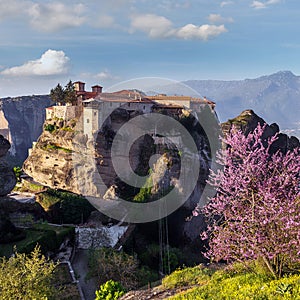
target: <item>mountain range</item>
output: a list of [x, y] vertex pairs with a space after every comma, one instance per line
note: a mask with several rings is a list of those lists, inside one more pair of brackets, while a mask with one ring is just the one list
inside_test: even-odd
[[251, 109], [268, 123], [276, 122], [282, 130], [291, 135], [300, 136], [300, 77], [289, 71], [280, 71], [273, 74], [253, 79], [237, 80], [232, 81], [210, 80], [190, 80], [179, 83], [162, 86], [152, 89], [161, 93], [184, 95], [199, 96], [206, 97], [216, 103], [216, 110], [221, 123], [240, 114], [240, 112], [247, 109]]

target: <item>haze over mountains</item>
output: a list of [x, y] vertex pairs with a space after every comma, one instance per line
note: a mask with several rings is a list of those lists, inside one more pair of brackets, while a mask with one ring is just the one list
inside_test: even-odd
[[177, 85], [159, 86], [159, 92], [166, 93], [188, 94], [195, 95], [188, 87], [190, 87], [202, 96], [205, 96], [217, 103], [216, 108], [217, 113], [221, 122], [223, 122], [240, 114], [240, 112], [246, 109], [252, 109], [268, 123], [277, 122], [281, 129], [291, 135], [295, 135], [300, 137], [300, 76], [295, 75], [289, 71], [281, 71], [274, 74], [253, 79], [249, 79], [232, 81], [208, 80], [190, 80], [182, 83], [188, 86], [187, 88], [180, 84]]

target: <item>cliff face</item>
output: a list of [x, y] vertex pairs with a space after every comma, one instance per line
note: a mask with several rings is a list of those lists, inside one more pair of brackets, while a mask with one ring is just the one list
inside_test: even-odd
[[[95, 141], [88, 140], [88, 137], [82, 133], [82, 129], [81, 120], [74, 119], [68, 122], [60, 120], [49, 120], [45, 122], [43, 131], [30, 155], [23, 165], [24, 171], [35, 180], [44, 185], [53, 188], [67, 190], [76, 193], [82, 193], [81, 185], [88, 186], [93, 184], [92, 172], [99, 172], [103, 181], [107, 188], [105, 193], [95, 190], [95, 195], [101, 197], [108, 197], [107, 193], [117, 193], [126, 199], [126, 193], [130, 193], [128, 185], [121, 183], [115, 170], [111, 156], [111, 148], [114, 137], [119, 128], [127, 122], [131, 117], [136, 116], [136, 112], [132, 115], [123, 110], [115, 111], [113, 116], [106, 126], [99, 132]], [[148, 135], [144, 135], [135, 141], [130, 150], [130, 164], [133, 170], [137, 171], [142, 176], [147, 175], [151, 167], [150, 159], [157, 149], [161, 155], [172, 150], [174, 145], [162, 146], [164, 145], [154, 145], [153, 139]], [[199, 177], [202, 185], [204, 184], [208, 173], [209, 158], [207, 140], [203, 133], [194, 129], [194, 138], [199, 147], [199, 152], [202, 162], [202, 171]], [[164, 181], [169, 183], [177, 177], [179, 163], [178, 160], [173, 158], [171, 164], [177, 165], [172, 172], [168, 171]], [[79, 145], [84, 145], [85, 149], [94, 152], [91, 158], [95, 163], [97, 170], [91, 165], [89, 170], [89, 164], [84, 155], [83, 150]], [[160, 160], [156, 165], [156, 169], [159, 170], [160, 163], [164, 160]]]
[[[91, 142], [81, 131], [81, 120], [72, 120], [68, 122], [57, 120], [47, 121], [44, 125], [44, 130], [37, 143], [23, 166], [24, 171], [36, 181], [52, 188], [61, 189], [84, 195], [84, 187], [98, 197], [109, 200], [117, 196], [139, 202], [152, 201], [160, 197], [164, 193], [168, 193], [170, 185], [176, 186], [180, 175], [180, 154], [174, 144], [155, 144], [151, 136], [146, 134], [137, 139], [132, 145], [129, 156], [131, 168], [141, 176], [147, 176], [151, 170], [151, 179], [158, 183], [145, 195], [139, 188], [135, 188], [123, 182], [116, 173], [111, 156], [112, 142], [118, 130], [132, 118], [137, 116], [138, 112], [131, 112], [120, 109], [114, 112], [111, 118], [98, 134], [95, 143]], [[190, 241], [192, 239], [199, 239], [198, 229], [191, 228], [186, 221], [199, 200], [207, 179], [210, 165], [210, 157], [207, 137], [192, 117], [188, 116], [187, 111], [170, 110], [165, 113], [190, 129], [197, 148], [201, 166], [199, 171], [197, 184], [192, 193], [179, 212], [173, 214], [170, 218], [174, 240]], [[95, 172], [100, 174], [102, 180], [106, 187], [104, 192], [97, 189], [94, 176]], [[95, 153], [89, 162], [79, 148], [77, 148], [79, 143]], [[186, 184], [189, 185], [190, 174], [186, 174]], [[161, 159], [155, 160], [154, 156], [159, 153]], [[119, 169], [126, 171], [128, 168], [119, 165]], [[96, 171], [92, 162], [95, 161]], [[122, 153], [122, 145], [119, 149]]]
[[[234, 126], [239, 130], [240, 130], [246, 134], [253, 131], [257, 126], [259, 124], [264, 125], [265, 121], [257, 115], [255, 114], [253, 110], [245, 110], [238, 116], [232, 119], [230, 119], [226, 122], [222, 124], [222, 129], [225, 134], [229, 132]], [[290, 137], [286, 134], [280, 132], [279, 126], [275, 123], [270, 124], [272, 125], [267, 124], [264, 132], [263, 137], [265, 139], [275, 135], [278, 132], [278, 138], [271, 147], [271, 154], [279, 150], [285, 153], [288, 151], [300, 146], [299, 140], [295, 136]]]
[[4, 196], [11, 192], [11, 191], [14, 187], [16, 183], [16, 178], [14, 173], [12, 169], [8, 164], [5, 159], [5, 156], [10, 148], [10, 144], [1, 134], [0, 136], [0, 196]]
[[23, 167], [24, 171], [38, 182], [46, 186], [56, 189], [61, 189], [80, 194], [75, 176], [73, 175], [74, 171], [72, 162], [73, 140], [75, 135], [75, 131], [74, 127], [76, 123], [70, 123], [66, 124], [62, 121], [56, 120], [58, 121], [46, 122], [44, 125], [46, 129], [48, 125], [50, 130], [44, 129], [37, 143], [31, 151], [31, 153], [24, 163]]
[[6, 98], [0, 99], [0, 134], [1, 134], [10, 141], [11, 145], [10, 154], [16, 162], [23, 162], [28, 155], [28, 149], [32, 147], [32, 142], [37, 140], [40, 135], [41, 136], [43, 123], [45, 119], [45, 108], [51, 106], [52, 102], [49, 96], [45, 95], [43, 96], [27, 96], [12, 98]]

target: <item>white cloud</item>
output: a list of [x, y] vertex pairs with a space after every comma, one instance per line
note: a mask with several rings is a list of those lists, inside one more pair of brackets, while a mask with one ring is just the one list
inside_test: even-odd
[[165, 10], [183, 9], [187, 9], [191, 7], [191, 4], [189, 0], [185, 1], [185, 0], [180, 1], [168, 0], [160, 0], [158, 4], [158, 7]]
[[210, 14], [208, 17], [209, 22], [214, 23], [232, 23], [234, 22], [233, 18], [230, 17], [228, 18], [223, 17], [219, 14]]
[[119, 77], [113, 75], [107, 70], [105, 70], [101, 72], [96, 74], [94, 77], [99, 80], [103, 81], [112, 80], [118, 79]]
[[253, 7], [255, 9], [259, 9], [266, 8], [266, 4], [259, 1], [253, 1], [251, 5], [251, 7]]
[[211, 38], [215, 37], [222, 33], [227, 32], [227, 30], [223, 24], [219, 26], [206, 24], [199, 26], [192, 24], [188, 24], [182, 27], [174, 28], [173, 23], [168, 19], [162, 16], [150, 14], [143, 15], [133, 16], [131, 22], [131, 28], [130, 32], [141, 31], [146, 33], [149, 37], [154, 38], [176, 38], [188, 40], [189, 39], [207, 40]]
[[261, 9], [266, 8], [271, 5], [276, 4], [281, 2], [281, 0], [269, 0], [264, 2], [260, 1], [258, 1], [254, 0], [251, 5], [254, 9]]
[[175, 36], [179, 38], [187, 40], [190, 39], [196, 39], [203, 40], [205, 41], [209, 39], [217, 36], [223, 33], [227, 32], [227, 30], [224, 25], [217, 26], [215, 25], [211, 25], [205, 24], [200, 26], [196, 26], [192, 24], [188, 24], [183, 27], [177, 30], [176, 31]]
[[269, 0], [268, 2], [267, 0], [267, 5], [276, 4], [281, 2], [281, 0]]
[[85, 6], [82, 4], [70, 5], [66, 5], [62, 3], [56, 2], [43, 4], [39, 3], [34, 4], [28, 9], [28, 13], [31, 18], [30, 22], [33, 28], [42, 31], [51, 32], [71, 27], [77, 27], [83, 24], [86, 20], [83, 14], [85, 10]]
[[13, 0], [6, 1], [8, 0], [0, 0], [0, 21], [6, 18], [19, 18], [20, 14], [21, 15], [30, 7], [31, 3], [32, 2], [27, 1]]
[[3, 70], [0, 74], [4, 75], [15, 76], [41, 76], [58, 75], [67, 73], [68, 71], [69, 58], [65, 54], [63, 51], [59, 51], [48, 49], [39, 59], [35, 60], [29, 61], [20, 66], [10, 68]]
[[221, 8], [222, 7], [233, 4], [235, 3], [232, 1], [222, 1], [220, 4]]
[[85, 72], [81, 73], [79, 77], [82, 78], [84, 78], [80, 80], [92, 81], [96, 80], [101, 83], [103, 81], [111, 81], [120, 79], [120, 77], [113, 75], [108, 69], [104, 69], [104, 70], [100, 72], [95, 74], [96, 73]]
[[133, 32], [137, 30], [140, 31], [147, 33], [149, 37], [156, 38], [162, 38], [167, 37], [169, 36], [173, 26], [172, 22], [166, 18], [165, 17], [152, 14], [142, 14], [144, 15], [140, 15], [132, 16], [131, 21], [131, 32]]

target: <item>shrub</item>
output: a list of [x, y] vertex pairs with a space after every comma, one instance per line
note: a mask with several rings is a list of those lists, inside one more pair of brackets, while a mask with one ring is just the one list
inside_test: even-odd
[[[159, 268], [160, 260], [160, 246], [157, 244], [149, 244], [151, 245], [147, 245], [147, 247], [144, 252], [139, 255], [139, 259], [141, 260], [142, 264], [146, 265], [153, 269], [157, 269]], [[181, 251], [177, 248], [173, 248], [168, 245], [164, 250], [163, 261], [163, 269], [168, 272], [176, 270], [179, 266], [182, 259], [182, 255]]]
[[22, 253], [29, 253], [33, 251], [37, 244], [39, 245], [42, 252], [42, 253], [46, 253], [49, 251], [53, 251], [58, 248], [57, 240], [55, 231], [51, 230], [42, 230], [31, 228], [30, 231], [35, 231], [41, 234], [34, 240], [30, 240], [25, 244], [18, 248], [18, 251]]
[[70, 149], [65, 148], [57, 145], [55, 144], [48, 144], [44, 147], [41, 148], [46, 151], [51, 150], [57, 150], [62, 151], [66, 153], [70, 153], [74, 152]]
[[116, 282], [112, 280], [110, 280], [100, 286], [100, 289], [95, 292], [96, 296], [95, 300], [116, 300], [118, 299], [125, 294], [125, 290], [119, 282]]
[[51, 124], [47, 124], [44, 126], [44, 130], [47, 131], [51, 132], [50, 133], [54, 132], [57, 128], [56, 125]]
[[175, 271], [171, 274], [162, 279], [162, 283], [164, 287], [169, 289], [186, 286], [191, 286], [199, 284], [203, 284], [207, 283], [210, 279], [210, 276], [213, 272], [208, 269], [204, 268], [201, 266], [195, 266], [197, 267], [192, 267], [181, 269], [179, 269]]
[[53, 189], [48, 189], [47, 191], [42, 193], [38, 195], [37, 200], [46, 211], [54, 210], [52, 218], [54, 219], [52, 221], [56, 223], [75, 224], [79, 224], [87, 219], [92, 211], [96, 209], [83, 197], [69, 192], [55, 190]]
[[139, 263], [136, 258], [127, 254], [123, 252], [118, 252], [112, 249], [107, 248], [103, 248], [98, 250], [91, 250], [89, 254], [89, 266], [90, 268], [89, 277], [93, 277], [96, 276], [101, 283], [105, 283], [106, 281], [111, 279], [120, 282], [124, 288], [129, 289], [135, 288], [139, 285], [138, 270]]
[[13, 169], [14, 172], [17, 179], [18, 184], [19, 183], [21, 182], [22, 168], [17, 166], [16, 165]]

